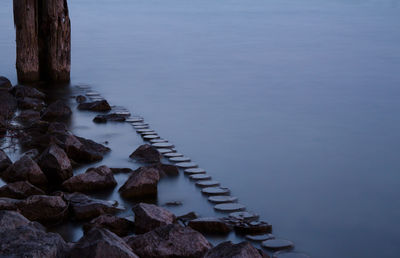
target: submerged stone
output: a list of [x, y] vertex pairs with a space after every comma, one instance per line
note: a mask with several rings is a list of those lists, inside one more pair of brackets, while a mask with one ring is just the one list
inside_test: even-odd
[[236, 232], [236, 233], [246, 235], [270, 233], [272, 232], [272, 226], [266, 222], [260, 221], [261, 222], [255, 221], [251, 222], [243, 222], [235, 223], [234, 228]]
[[294, 247], [294, 243], [288, 240], [284, 239], [271, 239], [269, 240], [263, 241], [261, 245], [265, 248], [268, 249], [275, 251], [280, 250], [286, 249], [290, 249]]
[[205, 258], [263, 258], [263, 256], [259, 251], [249, 243], [247, 242], [242, 242], [237, 244], [233, 244], [230, 240], [226, 242], [220, 243], [220, 244], [208, 251], [204, 257]]
[[110, 121], [111, 122], [124, 122], [126, 118], [125, 117], [125, 116], [115, 113], [111, 113], [111, 114], [102, 115], [98, 115], [92, 120], [96, 123], [106, 123]]
[[210, 201], [210, 202], [218, 204], [223, 203], [230, 203], [235, 202], [239, 199], [237, 197], [227, 196], [212, 196], [207, 199]]
[[143, 125], [139, 126], [134, 126], [135, 129], [147, 129], [150, 127], [147, 125]]
[[174, 149], [164, 148], [158, 148], [158, 150], [157, 148], [158, 152], [162, 154], [171, 153], [175, 152], [175, 150]]
[[197, 182], [196, 181], [196, 186], [203, 187], [209, 187], [218, 186], [221, 184], [217, 181], [209, 180], [201, 180]]
[[185, 168], [184, 173], [188, 175], [200, 174], [204, 174], [206, 173], [205, 169], [199, 168], [188, 168], [190, 169], [186, 169]]
[[189, 221], [188, 226], [202, 233], [213, 234], [227, 234], [232, 231], [232, 228], [224, 221], [218, 218], [197, 218], [199, 219], [194, 219]]
[[188, 157], [172, 157], [168, 159], [171, 161], [174, 162], [189, 162], [191, 159]]
[[139, 133], [152, 132], [154, 132], [154, 130], [149, 128], [144, 128], [146, 129], [139, 129], [135, 130]]
[[143, 122], [145, 120], [141, 117], [130, 117], [126, 119], [126, 122], [135, 123]]
[[149, 125], [148, 123], [140, 122], [131, 122], [130, 121], [131, 119], [132, 118], [127, 118], [126, 122], [128, 122], [132, 123], [130, 124], [135, 127], [136, 126], [149, 126]]
[[218, 211], [226, 212], [241, 211], [245, 210], [247, 208], [243, 205], [238, 203], [221, 203], [223, 204], [218, 204], [214, 206], [214, 209]]
[[142, 136], [144, 140], [148, 140], [160, 138], [158, 135], [154, 134], [149, 134], [151, 135], [144, 135]]
[[158, 148], [170, 148], [174, 147], [174, 145], [170, 143], [166, 142], [162, 143], [153, 143], [152, 146]]
[[273, 258], [310, 258], [310, 256], [302, 253], [294, 252], [278, 251], [280, 252], [276, 252], [273, 254]]
[[165, 153], [164, 156], [168, 158], [173, 157], [180, 157], [185, 156], [183, 154], [175, 152], [171, 152], [173, 153]]
[[129, 157], [134, 159], [138, 159], [149, 163], [155, 163], [160, 162], [160, 157], [161, 159], [160, 153], [155, 148], [148, 144], [146, 144], [139, 146]]
[[211, 178], [211, 176], [206, 174], [193, 174], [195, 175], [191, 175], [190, 178], [190, 179], [198, 181], [196, 180], [210, 180]]
[[106, 100], [98, 100], [96, 101], [84, 103], [80, 103], [78, 106], [78, 109], [81, 110], [95, 111], [100, 112], [104, 112], [109, 111], [111, 110], [111, 106], [109, 104]]
[[165, 142], [169, 142], [167, 140], [163, 139], [152, 139], [151, 138], [150, 143], [156, 143]]
[[176, 163], [175, 165], [181, 168], [194, 168], [198, 166], [196, 163], [192, 162], [178, 162], [180, 163]]
[[272, 234], [262, 234], [260, 235], [245, 235], [246, 239], [257, 242], [265, 241], [266, 240], [273, 239], [276, 237]]
[[228, 188], [218, 187], [209, 187], [201, 190], [202, 192], [203, 193], [207, 195], [225, 195], [230, 193], [230, 190]]
[[259, 215], [255, 213], [244, 211], [240, 211], [242, 212], [234, 212], [229, 214], [229, 218], [236, 221], [247, 222], [251, 222], [259, 219]]

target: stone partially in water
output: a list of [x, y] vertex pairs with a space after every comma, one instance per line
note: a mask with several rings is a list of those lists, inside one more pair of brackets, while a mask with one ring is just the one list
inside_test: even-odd
[[210, 201], [210, 202], [218, 204], [223, 203], [230, 203], [235, 202], [239, 199], [237, 197], [227, 196], [212, 196], [207, 199]]
[[147, 126], [148, 128], [149, 124], [148, 123], [140, 122], [131, 122], [127, 120], [131, 120], [131, 118], [127, 118], [126, 122], [130, 122], [133, 127], [138, 126]]
[[154, 130], [149, 128], [144, 128], [146, 129], [139, 129], [135, 130], [139, 133], [152, 132], [154, 132]]
[[184, 173], [188, 175], [200, 174], [204, 174], [207, 172], [204, 169], [200, 168], [188, 168], [190, 169], [186, 169], [185, 168]]
[[271, 233], [272, 231], [272, 227], [269, 223], [261, 221], [260, 222], [256, 221], [252, 221], [254, 222], [243, 222], [235, 223], [234, 226], [236, 233], [245, 235], [262, 234], [267, 233]]
[[139, 126], [134, 126], [135, 129], [147, 129], [150, 127], [147, 125], [143, 125]]
[[136, 205], [132, 208], [135, 215], [135, 233], [145, 233], [162, 226], [174, 223], [177, 220], [174, 214], [167, 210], [152, 204], [140, 203]]
[[169, 158], [170, 161], [175, 162], [189, 162], [190, 160], [190, 158], [188, 157], [173, 157]]
[[82, 95], [78, 95], [75, 99], [77, 103], [82, 103], [86, 101], [88, 99], [86, 97]]
[[151, 134], [149, 135], [142, 135], [143, 139], [146, 140], [156, 139], [161, 138], [156, 134]]
[[211, 178], [211, 176], [204, 174], [193, 174], [195, 175], [191, 175], [190, 178], [190, 179], [198, 181], [196, 180], [210, 180]]
[[273, 239], [276, 237], [272, 234], [262, 234], [260, 235], [245, 235], [246, 239], [257, 242], [265, 241], [266, 240]]
[[145, 120], [141, 117], [130, 117], [126, 119], [126, 122], [135, 123], [143, 122]]
[[11, 161], [5, 152], [1, 149], [0, 150], [0, 173], [5, 170], [11, 165], [12, 165], [12, 162]]
[[183, 154], [175, 152], [171, 152], [173, 153], [165, 153], [164, 156], [168, 158], [173, 157], [180, 157], [185, 156]]
[[278, 251], [280, 252], [276, 252], [273, 254], [273, 258], [310, 258], [310, 256], [302, 253], [292, 252], [282, 251]]
[[229, 214], [229, 217], [231, 220], [243, 222], [250, 222], [255, 221], [259, 219], [259, 215], [255, 213], [244, 211], [240, 212], [234, 212]]
[[151, 135], [157, 134], [153, 129], [152, 131], [143, 132], [139, 133], [142, 135], [140, 136]]
[[89, 96], [100, 96], [100, 93], [98, 93], [93, 91], [90, 91], [86, 92], [86, 95]]
[[196, 163], [192, 162], [178, 162], [180, 163], [176, 163], [175, 165], [181, 168], [195, 168], [199, 166]]
[[211, 187], [218, 186], [221, 184], [217, 181], [209, 180], [201, 180], [197, 182], [196, 181], [196, 186], [203, 187]]
[[168, 153], [172, 153], [176, 151], [174, 149], [166, 148], [160, 148], [158, 149], [157, 149], [159, 153], [164, 154]]
[[230, 190], [228, 188], [218, 187], [209, 187], [201, 190], [202, 192], [203, 193], [207, 195], [226, 195], [230, 193]]
[[141, 160], [145, 162], [151, 163], [155, 163], [160, 162], [160, 157], [161, 159], [160, 153], [155, 148], [148, 144], [145, 144], [140, 146], [128, 157], [135, 159], [135, 158]]
[[119, 190], [121, 195], [126, 198], [133, 198], [146, 196], [153, 195], [151, 196], [157, 195], [157, 185], [160, 178], [158, 169], [150, 167], [141, 167], [134, 171], [125, 183]]
[[202, 233], [213, 234], [227, 234], [232, 231], [232, 228], [224, 221], [218, 218], [197, 218], [199, 219], [190, 220], [188, 224], [188, 226]]
[[265, 248], [271, 250], [276, 251], [286, 249], [291, 249], [294, 247], [294, 243], [288, 240], [284, 239], [272, 239], [264, 241], [263, 241], [261, 245]]
[[102, 112], [106, 112], [111, 110], [111, 106], [109, 104], [106, 100], [98, 100], [96, 101], [84, 103], [80, 103], [78, 106], [79, 111], [80, 110], [84, 110]]
[[73, 247], [70, 253], [70, 258], [97, 257], [103, 257], [134, 258], [139, 258], [132, 250], [123, 240], [113, 233], [106, 229], [100, 228], [93, 228], [86, 233]]
[[247, 242], [242, 242], [237, 244], [233, 244], [230, 240], [226, 242], [220, 243], [220, 244], [210, 250], [205, 254], [204, 258], [263, 258], [263, 255], [254, 247], [249, 243]]
[[152, 139], [151, 138], [150, 143], [156, 143], [165, 142], [169, 142], [167, 140], [163, 139]]
[[44, 173], [49, 181], [54, 183], [59, 184], [63, 182], [73, 176], [72, 166], [70, 161], [67, 155], [64, 150], [59, 147], [55, 144], [51, 144], [41, 155], [38, 163]]
[[214, 209], [218, 211], [226, 212], [241, 211], [245, 210], [247, 208], [243, 205], [238, 203], [221, 203], [223, 204], [218, 204], [214, 206]]
[[162, 143], [156, 143], [152, 144], [153, 147], [160, 148], [170, 148], [174, 147], [174, 145], [170, 143], [166, 142]]
[[125, 117], [125, 116], [115, 113], [109, 113], [111, 114], [102, 115], [98, 115], [92, 120], [96, 123], [100, 123], [115, 122], [124, 122], [126, 118]]
[[212, 246], [203, 235], [189, 227], [185, 227], [175, 224], [169, 224], [144, 234], [136, 236], [129, 237], [126, 241], [133, 251], [141, 257], [152, 258], [164, 257], [165, 258], [170, 258], [174, 257], [179, 258], [187, 257], [196, 258], [202, 258], [204, 255]]
[[63, 102], [64, 101], [58, 100], [48, 106], [43, 113], [41, 117], [44, 120], [50, 120], [67, 118], [71, 116], [72, 114], [72, 112], [68, 105]]

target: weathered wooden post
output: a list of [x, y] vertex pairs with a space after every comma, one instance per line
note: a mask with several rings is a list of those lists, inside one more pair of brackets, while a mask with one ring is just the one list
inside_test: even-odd
[[16, 63], [18, 80], [22, 82], [32, 82], [40, 80], [48, 80], [60, 82], [65, 82], [70, 80], [70, 63], [71, 41], [71, 27], [68, 10], [67, 0], [14, 0], [14, 19], [16, 30], [17, 58]]

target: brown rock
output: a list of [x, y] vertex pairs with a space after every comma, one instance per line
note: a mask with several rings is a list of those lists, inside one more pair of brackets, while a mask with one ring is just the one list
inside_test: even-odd
[[17, 117], [18, 120], [24, 122], [29, 122], [36, 121], [40, 119], [40, 112], [34, 110], [28, 109], [30, 110], [23, 110]]
[[269, 223], [261, 221], [256, 221], [254, 222], [243, 222], [235, 224], [234, 227], [235, 232], [239, 234], [258, 234], [271, 233], [272, 231], [272, 225], [269, 224]]
[[10, 183], [0, 188], [0, 197], [5, 197], [17, 199], [24, 199], [30, 196], [35, 195], [44, 195], [45, 193], [40, 189], [31, 184], [27, 181], [18, 181], [20, 182]]
[[38, 111], [42, 110], [45, 106], [45, 103], [41, 99], [26, 97], [22, 97], [24, 98], [18, 98], [18, 108], [23, 109], [30, 109]]
[[232, 228], [226, 223], [222, 220], [217, 218], [200, 218], [189, 221], [188, 226], [198, 231], [203, 233], [214, 234], [227, 234], [232, 231]]
[[115, 122], [123, 122], [126, 120], [126, 116], [121, 114], [113, 113], [109, 114], [103, 115], [98, 115], [92, 120], [96, 123], [107, 123], [108, 121]]
[[138, 256], [133, 253], [131, 248], [120, 238], [116, 235], [106, 229], [97, 228], [93, 228], [82, 237], [74, 246], [71, 251], [71, 258], [106, 258], [110, 257], [127, 258], [138, 258]]
[[47, 120], [62, 119], [67, 118], [71, 116], [72, 112], [68, 105], [63, 102], [64, 101], [58, 100], [48, 106], [46, 110], [43, 112], [42, 117], [43, 120]]
[[210, 250], [205, 254], [204, 258], [263, 258], [263, 257], [258, 250], [249, 243], [247, 242], [242, 242], [237, 244], [233, 244], [231, 241], [227, 241], [220, 244]]
[[54, 144], [51, 144], [41, 155], [38, 163], [41, 168], [46, 175], [49, 181], [57, 184], [61, 183], [69, 178], [73, 176], [72, 167], [69, 159], [66, 153], [61, 148]]
[[174, 223], [176, 219], [175, 215], [167, 210], [152, 204], [140, 203], [135, 205], [132, 209], [135, 214], [135, 233], [145, 233], [152, 230], [162, 226]]
[[32, 98], [43, 99], [45, 98], [45, 94], [35, 88], [29, 86], [17, 85], [13, 87], [10, 92], [17, 98], [21, 98], [28, 97]]
[[11, 199], [13, 198], [0, 197], [0, 210], [16, 210], [18, 209], [18, 205], [21, 201], [22, 200]]
[[160, 162], [161, 156], [157, 149], [148, 144], [146, 144], [139, 146], [130, 156], [130, 158], [134, 159], [138, 159], [145, 162], [152, 163], [156, 163]]
[[31, 222], [18, 213], [10, 211], [0, 211], [0, 251], [1, 257], [19, 257], [42, 258], [64, 258], [68, 257], [69, 247], [61, 237], [60, 235], [53, 233], [47, 233], [44, 227], [35, 222]]
[[190, 257], [197, 258], [203, 257], [206, 252], [212, 247], [211, 245], [204, 236], [190, 228], [180, 226], [176, 224], [170, 224], [156, 229], [145, 234], [131, 237], [129, 237], [126, 241], [135, 253], [141, 257], [152, 258], [179, 258]]
[[98, 217], [90, 221], [89, 223], [85, 224], [83, 228], [85, 232], [86, 232], [95, 227], [100, 228], [104, 228], [114, 233], [119, 236], [125, 236], [133, 232], [134, 226], [134, 222], [127, 219], [107, 214]]
[[124, 197], [127, 198], [144, 197], [142, 196], [157, 195], [157, 185], [160, 178], [158, 170], [153, 168], [145, 167], [141, 167], [134, 171], [125, 183], [119, 190], [120, 194]]
[[12, 162], [11, 161], [5, 152], [1, 149], [0, 150], [0, 173], [5, 170], [11, 165], [12, 165]]
[[102, 160], [104, 155], [110, 151], [111, 150], [107, 147], [103, 145], [82, 137], [75, 137], [84, 145], [80, 148], [78, 153], [73, 159], [79, 162], [92, 162]]
[[80, 103], [78, 106], [79, 111], [80, 110], [84, 110], [102, 112], [106, 112], [111, 110], [111, 106], [109, 104], [106, 100], [102, 100], [98, 101], [84, 103]]
[[62, 184], [63, 188], [70, 192], [82, 192], [89, 191], [102, 190], [111, 188], [116, 187], [117, 183], [114, 178], [112, 171], [106, 166], [100, 166], [100, 167], [88, 169], [85, 173], [74, 176], [67, 180]]
[[177, 166], [173, 165], [165, 164], [160, 164], [162, 163], [153, 166], [159, 170], [160, 177], [169, 176], [178, 176], [179, 174], [179, 170]]
[[20, 213], [30, 220], [38, 221], [42, 222], [57, 221], [61, 220], [67, 216], [68, 210], [68, 206], [66, 202], [59, 196], [34, 195], [19, 203], [18, 204], [18, 208], [20, 211]]
[[79, 193], [75, 193], [71, 194], [65, 194], [64, 197], [69, 203], [72, 209], [73, 214], [77, 220], [83, 220], [92, 219], [99, 216], [103, 214], [114, 214], [118, 212], [123, 210], [123, 208], [119, 207], [117, 201], [105, 201], [88, 197], [89, 196]]
[[9, 91], [7, 90], [11, 89], [12, 85], [11, 83], [6, 77], [0, 76], [0, 90], [5, 90]]
[[4, 119], [8, 119], [12, 117], [17, 108], [17, 101], [11, 94], [6, 91], [0, 91], [0, 117], [3, 117]]
[[26, 155], [23, 155], [20, 159], [10, 166], [2, 174], [3, 179], [8, 182], [27, 181], [36, 186], [41, 187], [45, 186], [47, 183], [47, 179], [45, 175], [35, 161], [34, 161]]
[[86, 97], [82, 95], [78, 95], [75, 99], [76, 99], [76, 102], [81, 103], [85, 102], [87, 99]]

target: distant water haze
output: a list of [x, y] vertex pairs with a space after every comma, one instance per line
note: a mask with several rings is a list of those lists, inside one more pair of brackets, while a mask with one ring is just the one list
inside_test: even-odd
[[[72, 25], [72, 85], [88, 84], [101, 93], [112, 103], [127, 107], [134, 113], [142, 115], [159, 134], [174, 143], [180, 152], [191, 158], [225, 186], [229, 187], [242, 203], [273, 225], [275, 235], [294, 241], [297, 249], [316, 257], [399, 257], [400, 249], [400, 98], [400, 0], [268, 0], [262, 1], [212, 0], [68, 0]], [[12, 20], [12, 1], [0, 1], [0, 73], [16, 82], [14, 30]]]

